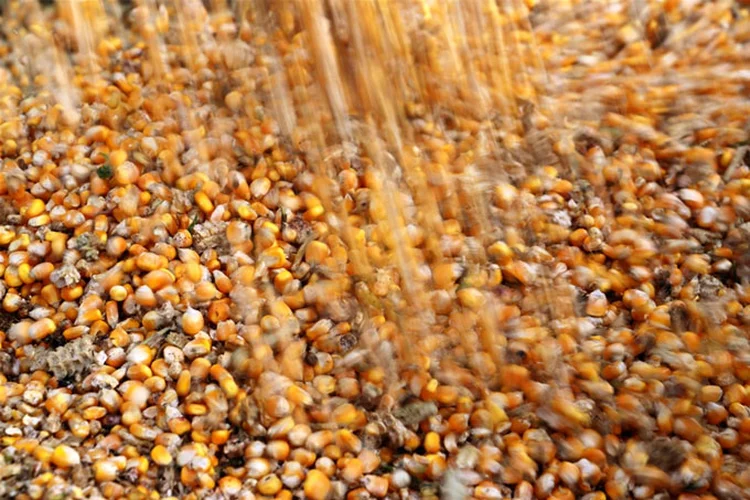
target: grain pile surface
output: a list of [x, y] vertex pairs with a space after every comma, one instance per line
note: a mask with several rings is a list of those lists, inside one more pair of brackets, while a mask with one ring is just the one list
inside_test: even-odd
[[313, 0], [161, 1], [61, 0], [51, 6], [28, 0], [1, 3], [0, 37], [0, 498], [33, 499], [464, 499], [750, 499], [750, 13], [743, 2], [728, 0]]

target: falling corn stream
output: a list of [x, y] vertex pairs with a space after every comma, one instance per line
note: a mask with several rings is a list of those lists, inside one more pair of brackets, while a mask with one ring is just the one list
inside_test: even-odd
[[747, 499], [750, 488], [750, 17], [746, 0], [139, 0], [9, 0], [0, 6], [0, 497], [24, 499], [366, 499]]

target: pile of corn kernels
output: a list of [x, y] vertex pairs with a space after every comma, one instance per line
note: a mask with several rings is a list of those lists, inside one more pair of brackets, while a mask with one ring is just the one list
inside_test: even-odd
[[8, 0], [0, 28], [0, 495], [1, 499], [366, 499], [750, 499], [750, 15], [742, 1], [442, 0], [159, 1], [61, 0], [49, 7], [30, 0]]

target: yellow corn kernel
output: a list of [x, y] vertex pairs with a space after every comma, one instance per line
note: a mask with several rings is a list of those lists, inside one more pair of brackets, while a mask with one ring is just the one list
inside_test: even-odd
[[222, 445], [226, 443], [229, 439], [230, 431], [228, 430], [215, 430], [211, 432], [211, 443], [215, 445]]
[[60, 300], [60, 295], [56, 287], [51, 284], [47, 284], [42, 288], [41, 292], [41, 296], [47, 304], [51, 304], [52, 305], [57, 304]]
[[287, 285], [294, 279], [291, 273], [287, 269], [283, 269], [278, 272], [274, 278], [274, 287], [279, 293], [283, 293]]
[[201, 416], [206, 414], [208, 410], [206, 406], [202, 404], [196, 403], [192, 403], [185, 406], [185, 414], [192, 416]]
[[281, 481], [277, 475], [274, 474], [270, 474], [265, 476], [258, 482], [257, 487], [258, 490], [261, 494], [270, 496], [271, 495], [275, 495], [281, 490], [282, 486]]
[[98, 406], [94, 406], [86, 408], [82, 412], [82, 417], [86, 420], [97, 420], [102, 418], [107, 415], [107, 411], [104, 407]]
[[263, 251], [261, 258], [265, 261], [269, 268], [275, 269], [285, 266], [283, 265], [287, 262], [286, 257], [282, 248], [278, 246], [272, 246]]
[[204, 321], [203, 314], [199, 311], [190, 307], [187, 310], [182, 316], [181, 322], [183, 331], [190, 335], [195, 335], [203, 329], [204, 325]]
[[312, 397], [306, 390], [301, 387], [297, 385], [290, 385], [287, 389], [286, 394], [286, 398], [291, 402], [296, 405], [307, 406], [311, 405], [314, 401]]
[[169, 271], [165, 269], [158, 269], [148, 273], [147, 275], [143, 277], [143, 284], [152, 290], [157, 291], [173, 284], [175, 280], [175, 276]]
[[70, 301], [74, 301], [81, 297], [83, 293], [83, 287], [79, 285], [70, 287], [66, 287], [61, 290], [61, 296], [63, 300]]
[[186, 466], [182, 466], [180, 474], [180, 480], [184, 485], [188, 486], [192, 486], [198, 482], [197, 474], [194, 470]]
[[239, 494], [242, 489], [242, 482], [238, 479], [232, 476], [223, 476], [219, 481], [219, 487], [222, 492], [229, 497], [233, 497]]
[[132, 380], [136, 380], [144, 382], [148, 379], [152, 377], [153, 374], [151, 369], [147, 366], [143, 365], [131, 365], [127, 371], [128, 378]]
[[29, 234], [24, 233], [15, 238], [9, 247], [9, 251], [23, 250], [27, 249], [31, 242], [31, 238]]
[[198, 380], [205, 380], [209, 373], [211, 365], [211, 363], [208, 359], [202, 358], [194, 359], [190, 366], [189, 370], [191, 377], [192, 377]]
[[256, 220], [258, 216], [256, 212], [252, 208], [248, 202], [242, 202], [237, 205], [235, 209], [239, 217], [244, 220], [248, 221], [252, 221]]
[[147, 458], [142, 456], [138, 456], [133, 458], [133, 462], [135, 465], [134, 469], [141, 475], [145, 474], [149, 468], [149, 463]]
[[492, 423], [496, 425], [504, 423], [508, 421], [508, 417], [506, 413], [502, 407], [495, 403], [492, 399], [489, 398], [485, 401], [488, 412], [489, 411]]
[[45, 203], [40, 199], [34, 199], [26, 208], [25, 210], [21, 209], [21, 214], [25, 216], [28, 219], [41, 215], [45, 210]]
[[362, 450], [362, 442], [351, 430], [345, 429], [341, 429], [336, 432], [335, 441], [338, 446], [345, 451], [357, 454]]
[[7, 312], [15, 312], [19, 310], [23, 302], [23, 300], [18, 294], [9, 292], [3, 299], [3, 310]]
[[4, 447], [10, 447], [14, 445], [14, 443], [20, 439], [19, 437], [11, 436], [5, 436], [1, 438], [0, 439], [0, 444]]
[[35, 321], [30, 327], [28, 332], [31, 339], [36, 341], [41, 340], [45, 338], [49, 335], [53, 333], [57, 328], [56, 324], [52, 319], [48, 318], [42, 318], [42, 319]]
[[151, 394], [149, 390], [139, 381], [132, 381], [128, 380], [120, 385], [120, 390], [123, 397], [126, 401], [134, 403], [138, 408], [144, 408]]
[[110, 289], [109, 294], [112, 300], [117, 302], [121, 302], [126, 299], [128, 294], [127, 289], [123, 286], [119, 285], [115, 285]]
[[213, 283], [206, 281], [202, 281], [195, 286], [194, 293], [194, 298], [200, 302], [204, 302], [212, 300], [216, 298], [218, 294], [218, 290], [216, 288]]
[[267, 229], [276, 236], [280, 235], [280, 230], [278, 226], [272, 222], [268, 221], [266, 221], [262, 223], [261, 227]]
[[48, 464], [51, 460], [53, 455], [53, 450], [45, 446], [38, 446], [33, 453], [34, 458], [40, 462], [44, 464]]
[[43, 214], [36, 217], [32, 218], [27, 222], [30, 227], [41, 227], [50, 224], [51, 220], [50, 216], [47, 214]]
[[15, 288], [22, 287], [23, 283], [19, 276], [17, 267], [13, 266], [8, 266], [5, 270], [4, 274], [4, 278], [7, 286]]
[[51, 460], [53, 464], [61, 468], [67, 468], [79, 465], [81, 461], [80, 456], [76, 450], [69, 446], [65, 445], [59, 445], [54, 450], [52, 454]]
[[126, 402], [122, 404], [121, 411], [122, 414], [121, 421], [123, 425], [132, 425], [139, 422], [143, 418], [138, 406], [130, 402]]
[[215, 486], [215, 482], [213, 478], [210, 474], [203, 472], [198, 473], [198, 483], [200, 487], [209, 490], [213, 489]]
[[486, 302], [486, 299], [480, 290], [473, 288], [463, 288], [457, 292], [457, 297], [462, 305], [474, 311], [476, 311], [483, 307]]
[[324, 473], [316, 469], [314, 469], [309, 471], [303, 485], [303, 490], [306, 498], [312, 500], [325, 500], [329, 495], [331, 488], [330, 480]]
[[110, 332], [110, 340], [115, 347], [126, 347], [130, 343], [130, 339], [127, 333], [124, 329], [118, 326]]
[[127, 152], [121, 149], [117, 149], [110, 152], [108, 160], [110, 165], [114, 168], [121, 166], [127, 159]]
[[202, 277], [202, 273], [200, 265], [198, 262], [192, 262], [192, 261], [185, 264], [185, 275], [188, 279], [194, 283], [198, 283]]
[[24, 453], [28, 454], [32, 454], [33, 452], [39, 444], [39, 441], [35, 439], [22, 438], [14, 443], [14, 448]]
[[195, 194], [195, 201], [198, 206], [204, 213], [209, 214], [214, 210], [214, 206], [207, 194], [202, 191]]
[[183, 397], [189, 394], [191, 385], [191, 373], [187, 370], [183, 370], [179, 376], [176, 384], [175, 389], [178, 395]]
[[210, 442], [211, 435], [208, 432], [204, 431], [193, 430], [191, 433], [191, 439], [194, 443], [205, 444], [211, 443]]
[[233, 398], [239, 393], [239, 389], [231, 374], [226, 369], [220, 365], [213, 365], [210, 370], [211, 375], [219, 384], [222, 390], [229, 399]]
[[[188, 358], [196, 358], [207, 355], [211, 351], [212, 343], [211, 339], [206, 333], [199, 333], [194, 339], [190, 341], [184, 346], [183, 351]], [[210, 361], [209, 363], [209, 369], [210, 367]]]
[[72, 395], [65, 393], [58, 393], [46, 400], [44, 405], [47, 410], [51, 413], [61, 415], [67, 411], [72, 400]]
[[312, 221], [321, 217], [325, 211], [322, 205], [315, 205], [309, 209], [303, 214], [303, 218], [308, 221]]
[[221, 293], [225, 294], [229, 294], [233, 288], [233, 284], [231, 279], [227, 276], [219, 271], [214, 271], [214, 280], [217, 288]]
[[118, 467], [114, 461], [109, 459], [104, 459], [98, 460], [93, 464], [94, 477], [97, 482], [113, 481], [119, 473]]
[[440, 437], [438, 433], [434, 432], [428, 432], [424, 439], [424, 447], [426, 452], [431, 454], [438, 453], [440, 449]]
[[191, 426], [190, 421], [181, 417], [176, 418], [168, 420], [168, 426], [171, 432], [178, 435], [183, 435], [191, 430]]
[[16, 233], [13, 231], [5, 229], [1, 229], [3, 230], [0, 230], [0, 245], [7, 245], [11, 243], [14, 239], [16, 237]]
[[153, 461], [157, 464], [163, 466], [169, 465], [172, 463], [173, 459], [166, 447], [162, 445], [157, 445], [151, 450], [150, 455]]
[[25, 284], [32, 284], [35, 280], [31, 273], [31, 266], [27, 263], [23, 263], [18, 266], [17, 274], [21, 281]]
[[335, 422], [340, 425], [344, 426], [349, 425], [355, 421], [357, 417], [358, 411], [351, 403], [346, 403], [339, 406], [332, 412], [332, 416]]
[[96, 321], [102, 320], [103, 316], [102, 311], [98, 309], [91, 309], [84, 311], [80, 311], [76, 320], [76, 325], [90, 325]]
[[148, 272], [163, 268], [166, 268], [169, 262], [166, 257], [150, 252], [143, 252], [136, 257], [136, 266], [142, 271]]
[[75, 326], [67, 328], [63, 331], [63, 337], [67, 340], [74, 340], [81, 337], [91, 329], [85, 326]]

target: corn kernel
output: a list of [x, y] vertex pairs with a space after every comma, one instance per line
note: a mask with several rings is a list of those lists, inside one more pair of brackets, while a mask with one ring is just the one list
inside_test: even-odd
[[199, 192], [195, 194], [195, 201], [198, 206], [204, 213], [209, 214], [214, 210], [214, 206], [209, 197], [203, 191], [199, 191]]
[[303, 490], [306, 498], [313, 500], [325, 500], [328, 496], [330, 492], [331, 486], [329, 478], [322, 472], [314, 468], [313, 470], [309, 471], [303, 485]]
[[162, 466], [166, 466], [172, 464], [173, 458], [167, 449], [167, 448], [162, 445], [157, 445], [151, 450], [150, 455], [153, 461], [157, 464]]
[[61, 468], [67, 468], [79, 465], [81, 462], [80, 457], [77, 451], [71, 447], [66, 445], [59, 445], [54, 450], [52, 454], [51, 460], [53, 464]]

